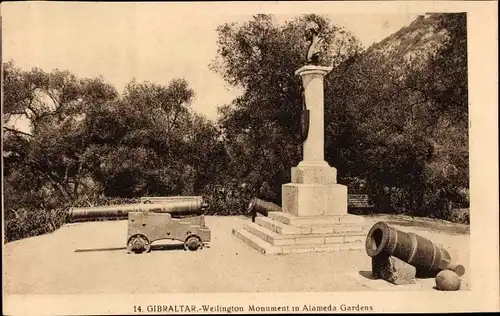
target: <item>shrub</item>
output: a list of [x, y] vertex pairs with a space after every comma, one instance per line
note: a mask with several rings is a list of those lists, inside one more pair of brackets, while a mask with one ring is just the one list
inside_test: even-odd
[[250, 200], [252, 196], [251, 192], [242, 189], [235, 184], [231, 184], [219, 185], [215, 185], [208, 189], [206, 194], [204, 197], [209, 206], [206, 213], [208, 215], [240, 215], [245, 214]]
[[4, 222], [5, 234], [5, 238], [7, 242], [52, 232], [67, 222], [67, 208], [62, 208], [58, 209], [47, 210], [27, 209], [20, 209], [15, 212], [11, 210], [13, 214], [10, 218], [6, 218]]
[[[4, 223], [5, 237], [5, 241], [8, 242], [52, 232], [70, 221], [68, 214], [69, 206], [62, 205], [51, 209], [40, 207], [21, 208], [16, 210], [12, 209], [7, 210]], [[123, 198], [107, 197], [100, 195], [83, 196], [73, 203], [73, 207], [100, 206], [122, 204], [138, 203], [140, 199], [134, 198]]]
[[463, 208], [459, 209], [455, 209], [452, 211], [448, 220], [452, 222], [464, 224], [470, 224], [470, 216], [469, 209], [467, 208]]

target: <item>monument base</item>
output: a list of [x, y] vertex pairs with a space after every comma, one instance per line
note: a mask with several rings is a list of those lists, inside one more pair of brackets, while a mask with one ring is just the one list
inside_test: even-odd
[[282, 185], [282, 212], [269, 212], [268, 217], [257, 217], [254, 223], [245, 225], [243, 229], [233, 230], [233, 234], [241, 240], [264, 254], [280, 254], [345, 250], [364, 250], [367, 233], [370, 227], [365, 226], [363, 217], [347, 214], [347, 186], [336, 183], [336, 169], [331, 167], [326, 162], [317, 164], [303, 163], [292, 169], [292, 183]]
[[282, 207], [284, 212], [297, 216], [310, 216], [347, 215], [347, 187], [339, 184], [317, 184], [295, 183], [289, 183], [282, 186]]
[[317, 184], [321, 184], [328, 185], [337, 183], [337, 172], [336, 168], [330, 167], [327, 163], [314, 165], [307, 163], [302, 162], [296, 167], [291, 167], [291, 177], [292, 183]]
[[255, 223], [246, 224], [242, 229], [233, 229], [233, 235], [248, 245], [262, 253], [276, 255], [295, 253], [322, 252], [345, 250], [352, 250], [363, 251], [365, 248], [365, 242], [367, 233], [370, 227], [365, 225], [363, 217], [349, 214], [341, 215], [306, 216], [298, 216], [284, 212], [269, 212], [268, 217], [260, 216], [256, 218]]

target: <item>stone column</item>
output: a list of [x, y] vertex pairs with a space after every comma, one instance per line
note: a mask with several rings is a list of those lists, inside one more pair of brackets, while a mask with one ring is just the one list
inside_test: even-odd
[[311, 165], [326, 166], [328, 165], [324, 158], [324, 77], [333, 69], [330, 67], [315, 66], [310, 65], [300, 68], [294, 74], [302, 76], [306, 106], [309, 111], [310, 121], [308, 136], [303, 145], [303, 159], [300, 163], [300, 165]]
[[324, 159], [324, 78], [333, 68], [313, 65], [306, 65], [295, 72], [302, 77], [305, 94], [306, 107], [309, 111], [309, 130], [307, 138], [303, 145], [303, 159], [297, 166], [292, 168], [291, 173], [292, 182], [282, 186], [282, 210], [297, 216], [310, 216], [343, 215], [347, 214], [347, 186], [337, 184], [337, 173], [335, 168], [331, 167]]

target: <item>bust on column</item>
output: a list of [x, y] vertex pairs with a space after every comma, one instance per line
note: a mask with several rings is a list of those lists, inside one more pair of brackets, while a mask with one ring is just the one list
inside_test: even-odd
[[306, 39], [309, 43], [306, 65], [297, 70], [295, 74], [301, 76], [304, 90], [305, 105], [308, 112], [308, 127], [307, 136], [303, 144], [303, 159], [297, 166], [292, 168], [291, 173], [292, 183], [283, 185], [283, 210], [298, 216], [337, 215], [347, 214], [347, 187], [337, 184], [337, 174], [336, 169], [330, 166], [324, 159], [324, 77], [331, 72], [332, 67], [319, 65], [321, 48], [323, 41], [320, 35], [320, 26], [311, 21], [306, 28]]
[[316, 183], [331, 184], [336, 183], [336, 169], [329, 166], [324, 159], [324, 77], [331, 72], [332, 67], [322, 66], [319, 65], [319, 60], [323, 38], [319, 37], [320, 31], [319, 26], [313, 22], [307, 24], [306, 33], [306, 40], [310, 43], [307, 54], [307, 64], [296, 71], [295, 74], [301, 76], [304, 89], [304, 95], [306, 107], [309, 113], [308, 117], [309, 122], [304, 125], [308, 126], [307, 136], [303, 144], [303, 159], [296, 168], [292, 168], [292, 182], [307, 183]]

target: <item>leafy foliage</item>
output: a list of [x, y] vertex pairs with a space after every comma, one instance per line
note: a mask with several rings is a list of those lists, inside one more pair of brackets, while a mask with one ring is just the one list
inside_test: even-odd
[[307, 50], [304, 31], [306, 23], [311, 20], [317, 22], [322, 28], [325, 35], [324, 55], [323, 62], [335, 65], [339, 64], [361, 50], [361, 46], [357, 40], [345, 30], [332, 24], [324, 17], [310, 14], [279, 26], [271, 15], [256, 15], [253, 19], [240, 25], [232, 23], [223, 25], [218, 28], [219, 36], [218, 40], [219, 56], [211, 66], [230, 84], [236, 85], [244, 89], [243, 95], [230, 104], [220, 108], [220, 124], [227, 150], [231, 158], [229, 173], [236, 179], [246, 184], [262, 198], [281, 203], [281, 185], [290, 181], [289, 168], [300, 162], [301, 144], [299, 134], [300, 113], [303, 106], [302, 86], [300, 79], [294, 73], [303, 63]]
[[[4, 182], [7, 194], [4, 203], [7, 237], [8, 241], [43, 231], [52, 231], [65, 221], [60, 212], [70, 206], [96, 204], [103, 196], [123, 201], [145, 195], [191, 195], [206, 188], [218, 177], [212, 176], [224, 169], [224, 147], [220, 140], [220, 134], [213, 122], [191, 111], [189, 106], [195, 94], [184, 79], [175, 79], [165, 86], [148, 82], [138, 83], [134, 80], [129, 83], [121, 96], [100, 78], [79, 79], [67, 72], [57, 71], [47, 73], [37, 69], [23, 71], [14, 67], [12, 62], [5, 65], [9, 91], [15, 91], [6, 100], [7, 117], [22, 113], [29, 121], [32, 130], [29, 134], [7, 126], [4, 130]], [[50, 223], [55, 215], [58, 221]]]
[[[466, 14], [433, 14], [416, 20], [408, 26], [365, 50], [352, 34], [321, 16], [310, 14], [278, 25], [272, 15], [257, 15], [245, 23], [228, 23], [218, 27], [218, 56], [210, 66], [229, 83], [242, 88], [243, 94], [232, 102], [219, 107], [220, 120], [213, 122], [191, 110], [190, 105], [195, 95], [185, 80], [177, 78], [165, 85], [132, 80], [120, 94], [102, 78], [78, 78], [67, 71], [20, 70], [12, 62], [4, 63], [4, 135], [3, 139], [5, 232], [8, 241], [52, 231], [64, 223], [67, 207], [136, 202], [143, 195], [204, 195], [209, 203], [209, 214], [230, 215], [245, 213], [248, 201], [254, 196], [281, 204], [281, 184], [290, 182], [290, 169], [301, 160], [300, 115], [303, 106], [302, 83], [294, 71], [303, 66], [307, 50], [304, 31], [307, 22], [313, 20], [322, 28], [325, 39], [320, 62], [335, 68], [325, 81], [325, 156], [327, 161], [338, 169], [339, 181], [348, 186], [349, 192], [369, 194], [381, 212], [399, 212], [468, 222], [468, 170], [468, 107]], [[24, 132], [7, 123], [21, 115], [28, 120], [31, 132]]]
[[248, 183], [258, 196], [261, 186], [269, 189], [260, 196], [280, 204], [281, 184], [289, 181], [289, 169], [300, 161], [300, 141], [297, 137], [300, 110], [302, 106], [301, 84], [294, 71], [302, 65], [306, 48], [301, 38], [305, 21], [314, 20], [324, 29], [326, 47], [323, 52], [323, 64], [331, 64], [336, 68], [325, 83], [325, 118], [326, 160], [338, 169], [341, 181], [357, 192], [369, 193], [382, 212], [400, 212], [448, 218], [452, 207], [467, 207], [468, 169], [468, 158], [466, 18], [464, 14], [436, 14], [417, 19], [409, 26], [364, 51], [354, 37], [340, 28], [331, 25], [327, 19], [313, 14], [277, 27], [272, 16], [258, 15], [243, 25], [227, 24], [219, 28], [219, 57], [213, 66], [229, 83], [243, 88], [245, 93], [231, 104], [220, 108], [221, 118], [220, 122], [231, 159], [231, 174], [242, 182]]
[[[457, 207], [467, 207], [468, 203], [461, 192], [468, 188], [468, 127], [467, 66], [465, 14], [435, 14], [425, 18], [421, 18], [337, 68], [330, 78], [331, 85], [335, 85], [326, 102], [327, 118], [340, 114], [342, 120], [341, 124], [330, 120], [327, 130], [336, 132], [327, 136], [327, 157], [339, 167], [342, 174], [367, 180], [370, 191], [382, 210], [397, 210], [422, 215], [446, 217], [454, 202]], [[334, 141], [335, 134], [340, 135], [341, 141]]]

